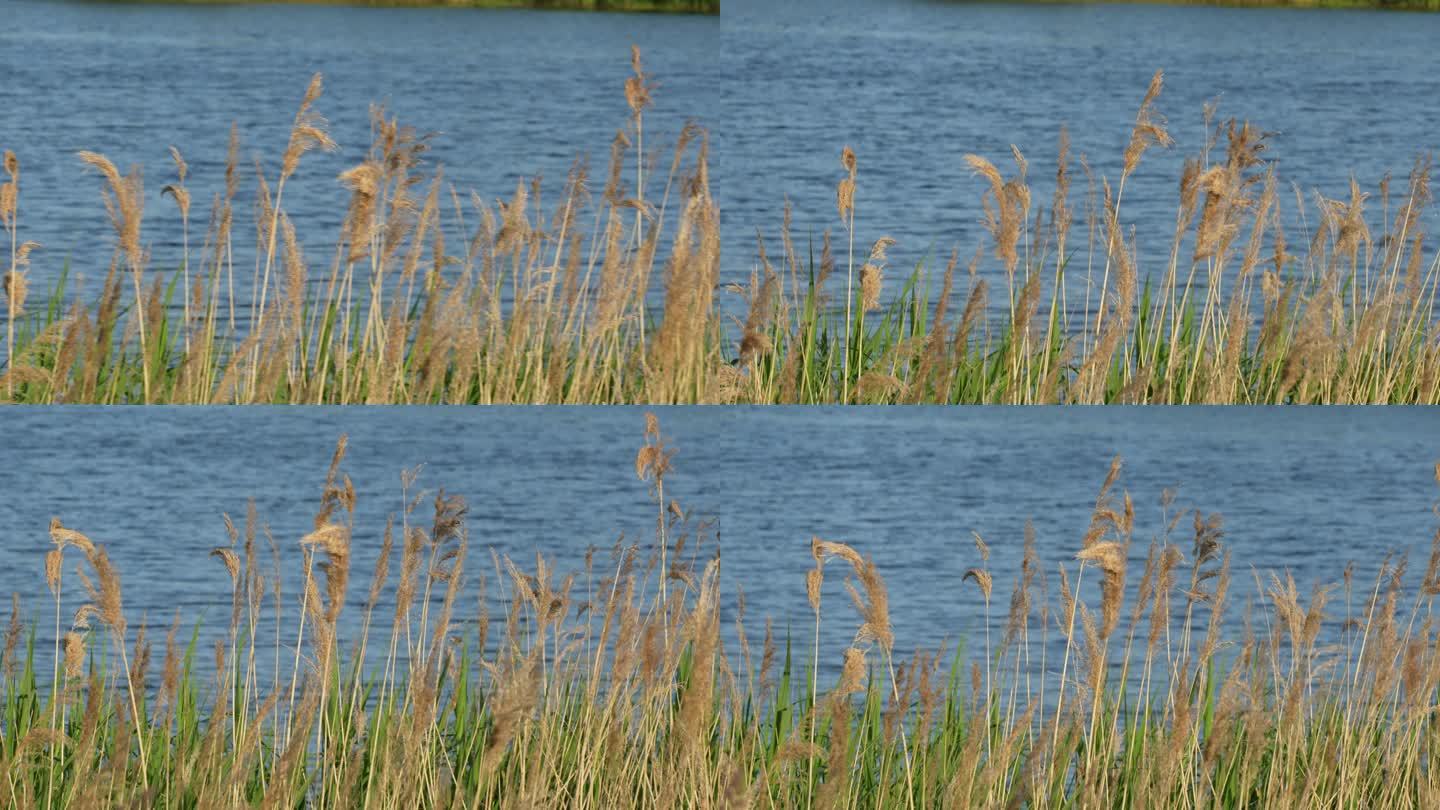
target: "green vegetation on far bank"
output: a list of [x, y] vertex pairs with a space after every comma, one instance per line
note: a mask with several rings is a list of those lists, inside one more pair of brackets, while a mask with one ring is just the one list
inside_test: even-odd
[[[1199, 5], [1233, 7], [1254, 7], [1308, 9], [1369, 9], [1405, 11], [1440, 11], [1440, 0], [1010, 0], [1014, 2], [1061, 5], [1108, 3], [1163, 5]], [[978, 0], [943, 0], [956, 4], [974, 2]]]
[[380, 7], [512, 8], [658, 13], [684, 13], [718, 15], [720, 11], [720, 0], [105, 0], [111, 2], [234, 5], [245, 2], [345, 5]]

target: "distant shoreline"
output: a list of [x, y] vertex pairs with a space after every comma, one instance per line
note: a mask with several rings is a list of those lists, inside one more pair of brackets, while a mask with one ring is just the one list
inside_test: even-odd
[[1265, 8], [1378, 10], [1411, 11], [1440, 11], [1440, 0], [937, 0], [952, 5], [991, 3], [1017, 3], [1039, 5], [1123, 4]]
[[644, 13], [665, 13], [719, 15], [721, 0], [97, 0], [102, 2], [140, 4], [209, 5], [282, 4], [338, 5], [369, 7], [468, 8], [560, 10]]

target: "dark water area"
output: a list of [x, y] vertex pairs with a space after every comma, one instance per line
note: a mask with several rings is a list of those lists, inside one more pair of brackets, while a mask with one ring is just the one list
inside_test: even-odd
[[49, 291], [68, 258], [93, 295], [107, 270], [114, 239], [100, 195], [102, 180], [75, 157], [80, 149], [104, 153], [122, 170], [142, 164], [146, 180], [144, 241], [152, 253], [151, 269], [168, 274], [181, 266], [181, 220], [175, 204], [159, 192], [175, 178], [168, 147], [177, 146], [190, 165], [192, 263], [197, 264], [212, 197], [222, 191], [230, 125], [237, 124], [241, 138], [241, 183], [234, 240], [236, 286], [246, 302], [254, 261], [255, 158], [273, 186], [297, 108], [313, 72], [326, 75], [325, 94], [315, 108], [328, 119], [338, 152], [306, 154], [283, 199], [318, 278], [328, 269], [349, 198], [336, 175], [363, 160], [371, 143], [370, 104], [380, 104], [419, 133], [436, 133], [427, 160], [441, 167], [467, 207], [472, 189], [491, 206], [539, 175], [547, 215], [576, 159], [583, 156], [602, 181], [611, 141], [630, 115], [623, 91], [632, 44], [642, 48], [645, 67], [661, 84], [646, 120], [647, 144], [669, 151], [687, 119], [713, 125], [719, 21], [715, 16], [606, 14], [558, 11], [388, 8], [269, 4], [200, 6], [6, 0], [0, 20], [0, 147], [14, 151], [21, 161], [20, 238], [44, 243], [33, 256], [32, 289]]
[[[1337, 582], [1352, 561], [1359, 589], [1365, 589], [1388, 552], [1408, 554], [1413, 578], [1422, 571], [1437, 524], [1434, 466], [1440, 455], [1440, 412], [1432, 409], [1112, 409], [1007, 408], [931, 409], [657, 409], [663, 433], [677, 451], [664, 493], [709, 526], [699, 560], [719, 551], [726, 625], [735, 618], [738, 586], [745, 591], [747, 632], [754, 642], [770, 618], [778, 634], [806, 639], [812, 622], [804, 586], [811, 536], [845, 542], [874, 557], [890, 589], [890, 608], [900, 651], [983, 637], [984, 604], [963, 572], [981, 564], [971, 532], [989, 543], [999, 622], [1019, 572], [1025, 524], [1031, 520], [1053, 599], [1061, 563], [1071, 574], [1100, 487], [1115, 454], [1124, 460], [1116, 491], [1132, 495], [1136, 515], [1129, 587], [1135, 589], [1148, 545], [1177, 513], [1185, 512], [1171, 539], [1191, 559], [1191, 510], [1222, 515], [1234, 572], [1229, 617], [1238, 625], [1246, 601], [1256, 598], [1255, 576], [1290, 570], [1303, 591], [1316, 582]], [[42, 573], [51, 516], [105, 545], [119, 570], [129, 623], [167, 626], [178, 612], [185, 628], [203, 618], [202, 649], [222, 634], [229, 615], [229, 578], [209, 549], [228, 544], [222, 514], [242, 524], [250, 498], [281, 550], [287, 614], [299, 615], [300, 538], [311, 528], [337, 436], [348, 433], [350, 450], [344, 467], [358, 494], [347, 630], [356, 630], [387, 517], [402, 508], [401, 471], [423, 466], [416, 490], [461, 495], [469, 505], [470, 559], [459, 617], [474, 626], [480, 575], [486, 577], [495, 639], [503, 625], [506, 588], [491, 559], [492, 550], [532, 572], [537, 552], [551, 558], [558, 575], [583, 573], [586, 551], [595, 546], [598, 582], [617, 539], [654, 550], [656, 505], [633, 469], [644, 428], [643, 409], [439, 408], [22, 409], [6, 411], [6, 439], [0, 459], [0, 594], [17, 593], [44, 650], [52, 608]], [[827, 578], [824, 645], [837, 652], [858, 626], [844, 592], [838, 563]], [[77, 582], [67, 569], [67, 614], [79, 605]], [[1093, 606], [1099, 595], [1091, 573], [1081, 588]], [[1177, 491], [1168, 510], [1160, 504], [1165, 489]], [[428, 526], [428, 499], [414, 519]]]
[[[1384, 175], [1393, 172], [1398, 196], [1415, 159], [1440, 148], [1440, 16], [1372, 11], [1224, 8], [1198, 6], [995, 4], [925, 0], [792, 0], [782, 3], [730, 0], [725, 5], [721, 52], [726, 75], [739, 78], [722, 85], [717, 175], [726, 179], [726, 266], [747, 270], [754, 262], [757, 229], [776, 255], [785, 199], [794, 205], [794, 236], [803, 254], [827, 228], [844, 243], [835, 200], [842, 146], [851, 145], [859, 155], [856, 252], [886, 234], [899, 241], [890, 252], [892, 275], [907, 274], [923, 260], [937, 277], [951, 251], [958, 248], [962, 269], [982, 241], [988, 250], [979, 272], [992, 283], [992, 309], [1006, 308], [1004, 276], [981, 226], [983, 184], [963, 161], [968, 152], [987, 157], [1009, 178], [1016, 173], [1010, 146], [1019, 146], [1028, 160], [1034, 211], [1048, 211], [1054, 184], [1059, 130], [1066, 126], [1071, 140], [1072, 207], [1083, 218], [1085, 182], [1078, 160], [1084, 154], [1097, 177], [1118, 185], [1124, 151], [1138, 107], [1155, 70], [1165, 70], [1165, 89], [1157, 105], [1176, 143], [1170, 150], [1151, 149], [1124, 190], [1120, 220], [1135, 229], [1140, 275], [1158, 278], [1168, 262], [1183, 157], [1198, 155], [1206, 142], [1203, 106], [1216, 100], [1216, 118], [1247, 120], [1272, 135], [1265, 156], [1277, 161], [1280, 199], [1292, 252], [1299, 252], [1315, 229], [1314, 193], [1348, 200], [1351, 174], [1371, 196], [1365, 208], [1374, 228], [1387, 218], [1376, 188]], [[1087, 261], [1083, 223], [1076, 223], [1070, 280], [1083, 275]], [[1292, 183], [1299, 187], [1310, 209], [1299, 217]]]

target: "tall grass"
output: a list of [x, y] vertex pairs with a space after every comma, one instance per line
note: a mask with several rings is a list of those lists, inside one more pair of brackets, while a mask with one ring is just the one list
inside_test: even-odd
[[[752, 649], [742, 594], [723, 591], [718, 540], [661, 490], [675, 455], [652, 417], [634, 468], [656, 499], [656, 543], [589, 552], [576, 574], [562, 575], [543, 557], [529, 570], [501, 556], [477, 566], [462, 499], [417, 493], [414, 474], [403, 477], [403, 510], [388, 521], [367, 590], [352, 588], [356, 495], [343, 470], [343, 439], [324, 482], [312, 531], [264, 562], [266, 529], [253, 510], [213, 554], [233, 584], [228, 627], [204, 665], [196, 636], [179, 638], [180, 618], [168, 628], [157, 678], [148, 628], [129, 625], [118, 572], [101, 543], [55, 519], [44, 570], [55, 601], [55, 663], [43, 672], [16, 605], [5, 642], [0, 757], [11, 807], [315, 807], [1114, 807], [1432, 807], [1440, 790], [1434, 710], [1440, 678], [1435, 599], [1440, 592], [1440, 532], [1417, 588], [1402, 556], [1385, 559], [1374, 584], [1359, 583], [1347, 567], [1341, 581], [1303, 593], [1289, 573], [1254, 573], [1261, 605], [1231, 606], [1231, 562], [1221, 520], [1163, 502], [1164, 527], [1144, 549], [1117, 458], [1102, 482], [1090, 523], [1076, 527], [1073, 561], [1047, 571], [1028, 528], [1006, 618], [992, 624], [989, 547], [977, 537], [974, 565], [949, 596], [985, 611], [985, 643], [972, 652], [898, 651], [882, 564], [850, 543], [811, 539], [805, 587], [817, 627], [813, 650], [795, 649], [766, 622], [762, 642]], [[85, 601], [65, 630], [61, 605], [76, 589], [61, 573], [73, 561]], [[819, 645], [821, 623], [855, 632], [843, 650]], [[299, 552], [300, 588], [282, 590], [281, 557]], [[462, 591], [480, 591], [478, 618], [457, 616]]]
[[644, 119], [654, 85], [635, 52], [625, 90], [630, 117], [612, 144], [602, 192], [594, 194], [585, 164], [578, 164], [547, 211], [536, 183], [492, 207], [473, 194], [467, 205], [423, 159], [428, 140], [377, 110], [371, 156], [338, 178], [350, 197], [328, 269], [315, 272], [283, 202], [286, 183], [309, 149], [330, 147], [318, 76], [305, 95], [277, 175], [256, 177], [259, 218], [250, 295], [235, 292], [236, 264], [247, 264], [232, 227], [241, 174], [235, 138], [202, 248], [193, 252], [184, 159], [177, 152], [175, 181], [167, 186], [186, 253], [174, 269], [156, 270], [140, 228], [146, 203], [139, 169], [124, 176], [102, 155], [81, 155], [98, 172], [115, 231], [115, 260], [96, 300], [67, 298], [64, 277], [42, 306], [25, 311], [25, 265], [36, 246], [23, 240], [17, 160], [0, 207], [11, 245], [3, 396], [19, 402], [308, 403], [692, 403], [1111, 403], [1440, 403], [1440, 322], [1435, 318], [1440, 261], [1429, 247], [1424, 225], [1433, 212], [1429, 160], [1418, 161], [1405, 184], [1382, 182], [1374, 199], [1353, 182], [1347, 199], [1296, 196], [1288, 215], [1263, 134], [1247, 123], [1212, 121], [1204, 150], [1185, 161], [1168, 253], [1158, 266], [1140, 266], [1124, 195], [1148, 151], [1172, 145], [1158, 106], [1162, 83], [1158, 72], [1142, 99], [1114, 185], [1080, 162], [1085, 188], [1075, 192], [1067, 138], [1062, 131], [1054, 197], [1043, 205], [1031, 193], [1029, 160], [1016, 148], [1010, 174], [986, 156], [970, 155], [989, 236], [966, 263], [956, 250], [938, 273], [919, 266], [896, 283], [886, 255], [894, 241], [869, 229], [875, 214], [854, 205], [865, 159], [845, 147], [836, 184], [844, 258], [825, 232], [814, 245], [797, 244], [786, 214], [775, 259], [762, 240], [747, 283], [721, 283], [719, 209], [711, 192], [706, 134], [693, 124], [683, 129], [667, 156], [645, 145]]

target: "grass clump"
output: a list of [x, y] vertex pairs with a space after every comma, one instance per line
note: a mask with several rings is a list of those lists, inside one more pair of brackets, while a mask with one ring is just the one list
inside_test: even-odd
[[[233, 583], [228, 630], [214, 642], [213, 664], [197, 664], [197, 637], [178, 641], [179, 618], [166, 633], [161, 675], [152, 678], [149, 630], [128, 625], [118, 572], [100, 543], [54, 519], [44, 573], [55, 601], [54, 664], [42, 674], [16, 605], [5, 640], [0, 755], [6, 791], [16, 807], [511, 807], [788, 807], [1139, 806], [1154, 807], [1431, 806], [1437, 796], [1433, 710], [1440, 679], [1434, 600], [1440, 592], [1440, 533], [1418, 588], [1408, 581], [1404, 558], [1386, 558], [1372, 586], [1359, 585], [1348, 567], [1341, 582], [1302, 593], [1289, 573], [1255, 573], [1260, 604], [1247, 606], [1237, 626], [1222, 519], [1176, 507], [1170, 494], [1162, 498], [1162, 527], [1144, 550], [1135, 541], [1135, 509], [1113, 462], [1069, 564], [1045, 571], [1034, 532], [1028, 529], [1005, 619], [992, 622], [990, 546], [977, 537], [974, 564], [952, 594], [984, 611], [986, 640], [978, 653], [899, 652], [882, 566], [852, 544], [812, 538], [804, 587], [815, 619], [815, 647], [798, 655], [765, 624], [763, 645], [751, 649], [741, 591], [725, 595], [717, 536], [664, 492], [674, 453], [652, 416], [635, 466], [657, 505], [655, 543], [587, 553], [582, 570], [562, 577], [543, 557], [530, 570], [492, 554], [495, 594], [487, 598], [461, 498], [418, 494], [414, 472], [402, 477], [404, 508], [389, 520], [364, 597], [352, 586], [356, 496], [337, 448], [310, 533], [298, 539], [298, 590], [281, 574], [281, 552], [252, 509], [213, 553]], [[84, 603], [65, 627], [63, 568], [76, 559]], [[844, 648], [821, 647], [819, 625], [839, 621], [855, 632]], [[460, 618], [461, 593], [481, 592], [475, 621]], [[855, 612], [835, 607], [840, 575]]]

